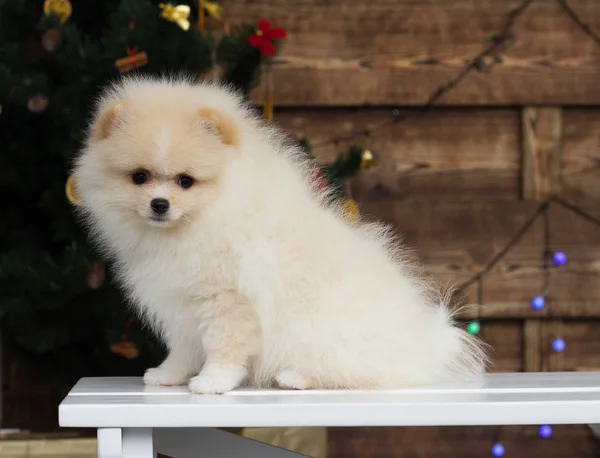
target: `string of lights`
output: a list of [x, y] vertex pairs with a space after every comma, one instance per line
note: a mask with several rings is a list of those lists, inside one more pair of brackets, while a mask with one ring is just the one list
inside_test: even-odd
[[568, 5], [566, 0], [557, 0], [561, 7], [572, 20], [591, 38], [600, 46], [600, 35], [593, 30], [587, 23], [583, 21], [575, 11]]
[[[515, 234], [481, 270], [458, 287], [457, 291], [461, 292], [473, 284], [477, 284], [477, 318], [469, 322], [467, 326], [468, 332], [475, 335], [481, 331], [481, 316], [484, 305], [483, 292], [483, 279], [510, 251], [518, 242], [532, 227], [539, 218], [543, 218], [544, 243], [542, 253], [543, 279], [540, 291], [531, 301], [531, 307], [537, 311], [542, 310], [547, 304], [547, 297], [549, 290], [551, 269], [563, 266], [567, 263], [567, 254], [561, 251], [553, 251], [551, 244], [551, 223], [549, 211], [551, 205], [557, 205], [569, 211], [578, 217], [600, 227], [600, 219], [591, 215], [577, 206], [558, 197], [554, 197], [539, 205], [535, 212], [525, 221]], [[505, 449], [501, 442], [498, 434], [496, 434], [491, 449], [492, 456], [499, 458], [505, 455]], [[566, 342], [561, 336], [554, 336], [551, 345], [554, 352], [563, 352], [566, 348]], [[539, 425], [538, 434], [543, 440], [552, 436], [552, 425]]]
[[[591, 215], [579, 207], [558, 197], [554, 197], [539, 205], [535, 212], [525, 221], [515, 234], [482, 269], [460, 285], [457, 289], [458, 294], [470, 286], [477, 283], [477, 297], [478, 317], [467, 325], [470, 333], [477, 334], [481, 328], [480, 318], [483, 305], [483, 279], [500, 262], [531, 228], [539, 218], [543, 218], [544, 230], [544, 239], [542, 255], [542, 272], [543, 278], [542, 285], [538, 294], [531, 299], [531, 307], [535, 310], [542, 310], [547, 304], [547, 299], [550, 283], [550, 275], [553, 268], [564, 266], [567, 262], [567, 254], [561, 251], [553, 251], [551, 245], [551, 237], [549, 209], [551, 205], [557, 205], [569, 211], [575, 215], [595, 225], [600, 227], [600, 218]], [[553, 350], [562, 352], [566, 347], [564, 340], [558, 337], [553, 342]]]
[[423, 105], [418, 110], [414, 110], [403, 113], [397, 108], [392, 110], [391, 118], [372, 128], [360, 130], [344, 135], [321, 141], [313, 144], [311, 148], [315, 149], [363, 138], [366, 142], [373, 134], [389, 128], [418, 115], [429, 112], [444, 95], [453, 90], [473, 71], [483, 72], [488, 70], [494, 65], [503, 61], [498, 56], [499, 52], [505, 47], [512, 36], [512, 29], [518, 17], [524, 13], [534, 0], [524, 0], [520, 5], [507, 13], [503, 27], [499, 33], [491, 33], [486, 37], [489, 44], [476, 56], [468, 61], [466, 66], [452, 79], [432, 92]]
[[[502, 444], [500, 440], [500, 433], [496, 433], [495, 437], [491, 451], [492, 456], [498, 458], [504, 456], [505, 452], [505, 448]], [[553, 431], [551, 425], [546, 424], [538, 426], [538, 435], [543, 439], [547, 439], [551, 437]]]
[[542, 212], [544, 212], [549, 204], [550, 203], [546, 202], [539, 206], [532, 216], [530, 217], [510, 240], [478, 273], [471, 278], [460, 285], [457, 289], [459, 293], [476, 282], [482, 279], [482, 277], [491, 271], [495, 266], [525, 234], [535, 222]]
[[[512, 29], [517, 19], [524, 13], [535, 0], [524, 0], [520, 5], [507, 13], [504, 24], [500, 32], [496, 34], [490, 33], [486, 38], [491, 43], [472, 59], [468, 61], [467, 65], [459, 72], [457, 76], [433, 91], [422, 106], [417, 109], [411, 110], [404, 113], [398, 108], [392, 109], [391, 118], [369, 129], [363, 129], [317, 142], [312, 145], [313, 150], [332, 145], [348, 142], [362, 138], [365, 143], [369, 142], [374, 133], [383, 131], [411, 118], [428, 113], [444, 95], [457, 88], [464, 79], [473, 71], [481, 72], [488, 71], [495, 65], [502, 62], [499, 53], [505, 48], [512, 36]], [[579, 16], [569, 5], [566, 0], [556, 0], [561, 7], [577, 26], [600, 46], [600, 35], [596, 32], [585, 22]]]

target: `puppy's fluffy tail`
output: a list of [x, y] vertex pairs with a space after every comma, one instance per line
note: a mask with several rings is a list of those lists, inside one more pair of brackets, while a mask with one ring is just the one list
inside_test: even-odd
[[440, 306], [437, 311], [437, 318], [441, 321], [442, 329], [445, 329], [445, 335], [439, 339], [440, 344], [444, 347], [439, 350], [446, 353], [448, 357], [448, 362], [445, 366], [445, 378], [452, 380], [462, 380], [475, 378], [485, 372], [489, 364], [489, 360], [490, 347], [477, 337], [459, 326], [456, 321], [455, 318], [458, 313], [466, 308], [465, 306], [459, 307], [452, 309], [450, 305], [450, 299], [451, 293], [447, 293], [442, 299]]

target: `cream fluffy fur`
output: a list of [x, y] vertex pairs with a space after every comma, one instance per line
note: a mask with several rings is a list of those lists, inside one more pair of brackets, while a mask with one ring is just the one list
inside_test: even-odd
[[[87, 142], [74, 167], [75, 185], [82, 202], [81, 211], [94, 237], [116, 263], [121, 282], [141, 314], [166, 343], [170, 354], [160, 367], [146, 371], [146, 384], [187, 384], [195, 393], [223, 393], [241, 384], [301, 389], [313, 388], [388, 389], [470, 377], [484, 370], [486, 356], [477, 340], [454, 325], [446, 299], [415, 272], [416, 264], [405, 256], [404, 250], [385, 226], [369, 222], [352, 228], [340, 215], [339, 209], [310, 186], [310, 166], [276, 128], [268, 127], [232, 92], [213, 84], [195, 84], [182, 80], [125, 79], [110, 88], [100, 99]], [[149, 204], [153, 198], [165, 198], [171, 203], [165, 220], [156, 222]], [[193, 187], [182, 190], [176, 179], [183, 173], [194, 178]], [[148, 182], [134, 185], [131, 174], [144, 171]]]

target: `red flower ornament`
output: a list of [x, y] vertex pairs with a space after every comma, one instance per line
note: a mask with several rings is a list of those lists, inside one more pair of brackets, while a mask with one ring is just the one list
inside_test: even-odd
[[277, 28], [272, 28], [270, 23], [262, 18], [259, 22], [257, 31], [248, 38], [248, 45], [258, 48], [262, 56], [272, 56], [276, 55], [273, 41], [283, 39], [286, 37], [286, 32], [283, 28], [275, 27]]

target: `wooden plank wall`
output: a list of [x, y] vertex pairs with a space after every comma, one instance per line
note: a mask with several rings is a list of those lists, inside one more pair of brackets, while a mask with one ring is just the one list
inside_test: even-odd
[[[369, 147], [377, 154], [377, 165], [351, 181], [351, 190], [364, 213], [395, 225], [432, 274], [442, 282], [462, 283], [484, 266], [547, 197], [556, 193], [600, 218], [600, 45], [573, 21], [557, 0], [248, 0], [225, 0], [225, 9], [231, 22], [265, 18], [287, 29], [289, 35], [274, 68], [275, 120], [297, 137], [306, 135], [314, 145], [355, 131], [372, 130], [392, 117], [392, 109], [400, 109], [400, 116], [415, 110], [423, 112], [371, 136]], [[551, 246], [568, 254], [568, 265], [551, 273], [548, 308], [534, 312], [528, 302], [542, 287], [543, 220], [539, 220], [483, 282], [484, 308], [468, 311], [465, 317], [483, 316], [481, 336], [494, 347], [492, 371], [581, 370], [600, 367], [600, 230], [557, 206], [550, 206]], [[331, 429], [330, 434], [331, 457], [463, 457], [488, 456], [493, 441], [499, 436], [507, 448], [507, 456], [590, 457], [599, 455], [597, 444], [585, 426], [558, 426], [551, 440], [538, 439], [535, 428], [407, 428]], [[499, 49], [482, 60], [481, 71], [472, 71], [446, 93], [432, 110], [422, 110], [430, 95], [453, 79], [501, 33], [512, 10], [523, 8]], [[568, 5], [590, 28], [600, 34], [600, 3], [596, 0], [568, 0]], [[315, 152], [322, 160], [330, 160], [350, 142], [320, 146]], [[562, 353], [552, 352], [551, 343], [555, 337], [564, 337], [568, 348]], [[265, 98], [263, 86], [253, 92], [257, 103]], [[466, 291], [475, 301], [475, 286]]]

